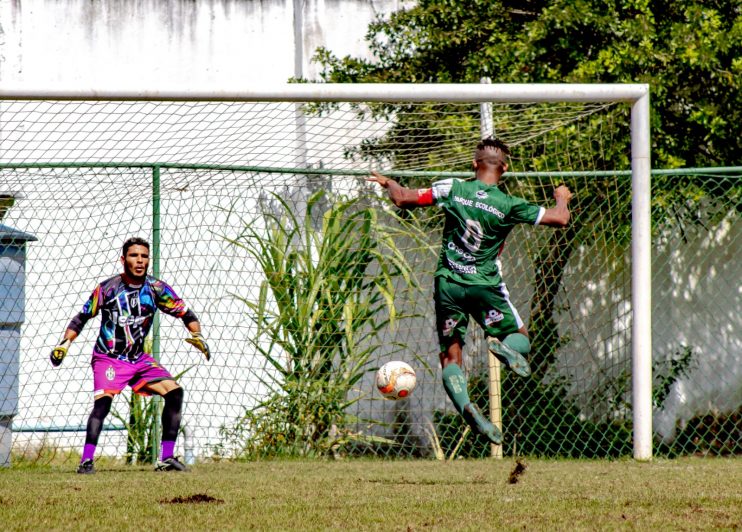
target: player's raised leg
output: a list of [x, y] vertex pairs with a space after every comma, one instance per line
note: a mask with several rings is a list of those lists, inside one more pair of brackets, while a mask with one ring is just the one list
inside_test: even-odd
[[530, 365], [525, 357], [530, 351], [530, 342], [525, 333], [519, 331], [508, 335], [502, 340], [492, 337], [488, 337], [488, 348], [504, 365], [520, 376], [525, 377], [529, 376], [531, 373]]
[[497, 359], [519, 376], [526, 377], [532, 373], [526, 357], [530, 351], [530, 343], [526, 328], [516, 309], [510, 300], [506, 284], [502, 283], [494, 286], [476, 286], [469, 289], [477, 302], [477, 311], [472, 313], [487, 335], [488, 348]]

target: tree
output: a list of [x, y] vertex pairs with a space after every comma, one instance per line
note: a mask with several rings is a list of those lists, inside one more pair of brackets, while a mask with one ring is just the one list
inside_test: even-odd
[[366, 36], [374, 59], [369, 61], [350, 57], [338, 58], [321, 47], [314, 58], [323, 66], [322, 79], [333, 82], [478, 82], [483, 75], [502, 83], [577, 82], [596, 83], [648, 83], [651, 88], [653, 159], [656, 167], [709, 166], [727, 165], [742, 160], [742, 7], [737, 0], [696, 1], [692, 0], [565, 0], [520, 2], [497, 0], [420, 0], [416, 6], [373, 21]]

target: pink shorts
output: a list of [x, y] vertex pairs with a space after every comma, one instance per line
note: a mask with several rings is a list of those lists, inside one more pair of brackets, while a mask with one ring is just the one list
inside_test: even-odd
[[109, 394], [117, 394], [123, 391], [127, 385], [131, 387], [133, 391], [142, 395], [150, 395], [145, 391], [141, 390], [145, 385], [165, 380], [174, 380], [171, 374], [153, 358], [144, 352], [136, 361], [120, 360], [94, 351], [91, 365], [93, 370], [94, 388], [94, 395]]

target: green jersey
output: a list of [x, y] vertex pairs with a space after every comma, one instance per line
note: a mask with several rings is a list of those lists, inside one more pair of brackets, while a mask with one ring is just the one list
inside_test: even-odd
[[456, 179], [451, 179], [433, 183], [432, 190], [434, 201], [445, 210], [445, 224], [443, 232], [442, 247], [435, 276], [441, 276], [464, 284], [475, 285], [500, 285], [502, 281], [498, 258], [508, 235], [515, 225], [521, 223], [538, 224], [545, 212], [543, 208], [529, 203], [525, 200], [507, 195], [495, 185], [488, 185], [478, 180], [465, 181]]

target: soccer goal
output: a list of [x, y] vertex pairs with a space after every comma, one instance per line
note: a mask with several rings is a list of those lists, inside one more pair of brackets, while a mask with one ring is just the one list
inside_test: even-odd
[[[152, 273], [171, 284], [198, 314], [215, 358], [208, 364], [184, 343], [185, 331], [179, 321], [160, 316], [151, 339], [151, 350], [185, 387], [184, 433], [178, 442], [185, 459], [330, 453], [450, 457], [490, 455], [491, 450], [467, 432], [442, 390], [433, 316], [432, 283], [441, 231], [441, 217], [435, 209], [398, 213], [365, 178], [373, 168], [411, 187], [424, 187], [441, 178], [470, 178], [473, 149], [483, 134], [494, 134], [511, 146], [511, 163], [504, 185], [508, 192], [548, 206], [555, 185], [566, 182], [574, 192], [572, 225], [561, 232], [518, 226], [512, 233], [501, 259], [513, 301], [531, 332], [533, 376], [524, 381], [492, 368], [480, 330], [472, 324], [463, 357], [473, 396], [504, 427], [505, 441], [501, 454], [596, 456], [630, 454], [643, 461], [652, 457], [651, 272], [649, 90], [647, 85], [502, 85], [498, 84], [378, 85], [291, 84], [250, 90], [158, 90], [126, 91], [0, 89], [0, 224], [37, 239], [24, 241], [25, 264], [10, 260], [1, 274], [21, 276], [26, 292], [14, 293], [11, 306], [24, 309], [12, 322], [2, 356], [8, 363], [0, 382], [0, 432], [12, 434], [14, 452], [21, 456], [79, 449], [93, 396], [89, 360], [98, 327], [89, 322], [60, 368], [52, 369], [47, 355], [97, 283], [120, 272], [120, 246], [128, 236], [142, 236], [152, 241]], [[144, 461], [155, 447], [159, 402], [126, 394], [116, 399], [100, 445], [106, 454]], [[373, 388], [373, 370], [388, 360], [409, 362], [418, 373], [418, 388], [404, 401], [385, 401]]]

